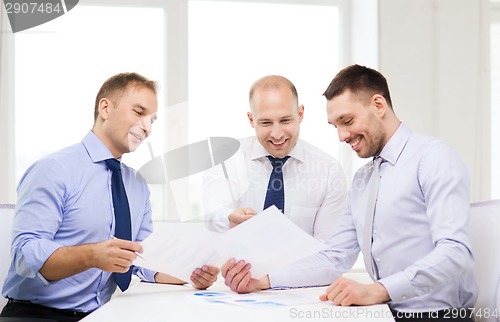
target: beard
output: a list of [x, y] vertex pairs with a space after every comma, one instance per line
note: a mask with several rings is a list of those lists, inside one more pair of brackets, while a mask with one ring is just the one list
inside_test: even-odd
[[381, 122], [372, 115], [369, 120], [372, 125], [369, 132], [365, 135], [363, 137], [365, 141], [367, 147], [366, 151], [359, 151], [358, 156], [362, 158], [367, 158], [375, 156], [378, 156], [381, 152], [384, 146], [385, 138], [386, 140], [386, 135]]

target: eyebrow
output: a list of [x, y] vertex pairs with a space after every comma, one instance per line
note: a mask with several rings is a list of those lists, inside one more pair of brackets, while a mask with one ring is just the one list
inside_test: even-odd
[[[293, 118], [293, 115], [286, 115], [288, 116], [284, 116], [278, 119], [281, 121], [282, 120], [289, 119]], [[257, 119], [258, 122], [267, 121], [273, 121], [269, 118], [263, 118], [261, 119]]]

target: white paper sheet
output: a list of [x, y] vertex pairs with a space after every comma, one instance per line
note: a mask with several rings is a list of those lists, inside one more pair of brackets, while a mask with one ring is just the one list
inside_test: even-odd
[[276, 207], [272, 206], [252, 218], [222, 234], [184, 224], [167, 224], [156, 227], [154, 232], [142, 242], [143, 254], [134, 261], [134, 265], [166, 273], [188, 282], [193, 270], [206, 264], [218, 266], [231, 258], [242, 259], [252, 264], [251, 274], [253, 278], [260, 278], [273, 271], [325, 249], [322, 243], [306, 233], [283, 215]]
[[252, 264], [251, 274], [253, 278], [258, 279], [275, 270], [293, 263], [305, 257], [313, 254], [325, 249], [325, 245], [306, 233], [283, 215], [275, 206], [272, 206], [250, 219], [219, 236], [215, 242], [215, 247], [221, 258], [227, 259], [234, 258], [237, 260], [244, 260]]
[[189, 283], [191, 274], [195, 269], [201, 267], [206, 264], [213, 265], [217, 265], [215, 250], [213, 244], [214, 239], [218, 236], [218, 233], [213, 232], [186, 224], [178, 223], [165, 223], [167, 224], [155, 225], [154, 232], [141, 243], [144, 251], [141, 255], [143, 258], [138, 257], [134, 262], [134, 265], [169, 274]]

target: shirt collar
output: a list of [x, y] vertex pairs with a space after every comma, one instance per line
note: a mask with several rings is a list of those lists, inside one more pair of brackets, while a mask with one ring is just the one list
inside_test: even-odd
[[107, 159], [114, 158], [112, 154], [102, 141], [96, 136], [94, 132], [90, 131], [82, 140], [82, 143], [87, 151], [91, 160], [95, 163], [102, 161]]
[[[255, 138], [251, 154], [251, 159], [254, 160], [267, 157], [269, 155], [270, 155], [268, 151], [261, 145], [259, 141]], [[298, 139], [296, 144], [294, 148], [292, 149], [288, 155], [293, 158], [299, 160], [300, 162], [304, 162], [305, 158], [304, 144], [302, 140]]]
[[384, 160], [394, 165], [396, 164], [398, 159], [411, 136], [412, 132], [405, 124], [401, 123], [399, 127], [384, 147], [379, 156]]

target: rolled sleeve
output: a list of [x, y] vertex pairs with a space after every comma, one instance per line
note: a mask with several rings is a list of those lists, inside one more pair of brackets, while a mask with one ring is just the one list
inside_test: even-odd
[[16, 267], [16, 271], [19, 275], [24, 277], [33, 278], [39, 271], [43, 265], [50, 256], [54, 252], [59, 248], [63, 246], [50, 240], [42, 239], [34, 240], [27, 243], [22, 247], [21, 247], [19, 252], [20, 256], [15, 259]]

